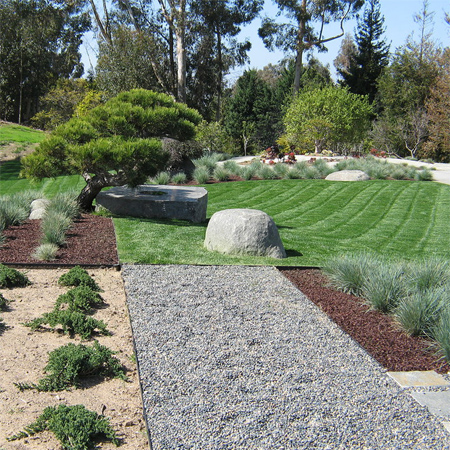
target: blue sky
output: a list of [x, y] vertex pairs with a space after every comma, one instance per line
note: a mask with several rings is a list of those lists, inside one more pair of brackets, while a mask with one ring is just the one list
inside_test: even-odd
[[[413, 16], [422, 10], [423, 0], [380, 0], [381, 12], [385, 19], [386, 40], [391, 43], [391, 52], [405, 43], [408, 36], [413, 32], [418, 33], [418, 27], [413, 20]], [[249, 38], [252, 43], [252, 48], [249, 54], [250, 58], [250, 63], [243, 67], [236, 68], [227, 78], [231, 81], [237, 79], [245, 69], [254, 68], [259, 69], [270, 63], [277, 64], [285, 55], [278, 51], [270, 52], [265, 48], [257, 32], [262, 19], [256, 19], [253, 23], [243, 29], [241, 33], [242, 38]], [[445, 23], [444, 18], [445, 12], [450, 12], [450, 0], [428, 0], [429, 11], [434, 13], [434, 29], [433, 36], [435, 41], [445, 46], [450, 46], [450, 26]], [[329, 64], [333, 76], [335, 71], [333, 61], [338, 54], [342, 38], [328, 43], [328, 53], [314, 53], [316, 57], [324, 64]], [[90, 66], [90, 60], [95, 66], [95, 50], [91, 47], [92, 33], [81, 48], [86, 73]], [[274, 17], [277, 12], [277, 8], [273, 0], [266, 0], [264, 10], [261, 15]], [[345, 23], [345, 31], [353, 35], [356, 29], [356, 19]], [[330, 24], [329, 28], [324, 29], [328, 36], [336, 34], [340, 31], [338, 24]]]
[[[381, 12], [385, 19], [385, 34], [387, 42], [391, 42], [391, 52], [405, 43], [408, 36], [415, 30], [416, 35], [419, 31], [412, 17], [423, 9], [423, 0], [380, 0], [380, 6]], [[267, 51], [256, 33], [261, 23], [259, 18], [242, 30], [241, 36], [251, 39], [252, 47], [250, 54], [250, 63], [244, 68], [237, 68], [231, 75], [231, 79], [236, 78], [246, 68], [262, 68], [269, 63], [275, 64], [285, 55], [280, 52], [271, 52]], [[445, 23], [444, 18], [445, 12], [450, 12], [450, 0], [429, 0], [429, 11], [434, 13], [434, 29], [433, 36], [435, 40], [445, 46], [450, 46], [450, 26]], [[329, 64], [331, 72], [334, 73], [333, 61], [336, 57], [339, 51], [342, 39], [338, 39], [327, 44], [328, 53], [319, 53], [315, 52], [315, 56], [324, 64]], [[266, 0], [262, 16], [267, 15], [272, 17], [276, 16], [277, 8], [272, 0]], [[344, 27], [346, 33], [354, 34], [357, 24], [355, 19], [347, 22]], [[339, 24], [330, 24], [329, 33], [325, 30], [329, 36], [339, 31]]]

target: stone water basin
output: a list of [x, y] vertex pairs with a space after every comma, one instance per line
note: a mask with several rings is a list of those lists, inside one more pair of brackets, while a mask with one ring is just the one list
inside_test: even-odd
[[182, 186], [140, 185], [133, 189], [125, 186], [115, 187], [99, 193], [96, 198], [97, 205], [106, 208], [114, 214], [124, 216], [161, 219], [176, 219], [187, 220], [196, 223], [200, 223], [206, 220], [206, 214], [208, 194], [207, 189], [200, 187]]

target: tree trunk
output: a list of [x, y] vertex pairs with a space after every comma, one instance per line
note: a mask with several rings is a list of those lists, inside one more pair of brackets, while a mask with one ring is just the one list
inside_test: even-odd
[[301, 8], [302, 12], [301, 16], [299, 20], [299, 27], [297, 37], [297, 49], [295, 69], [294, 88], [294, 96], [300, 89], [300, 82], [302, 74], [303, 66], [303, 53], [305, 49], [305, 45], [304, 41], [306, 30], [306, 16], [307, 12], [306, 7], [307, 0], [302, 0]]
[[177, 65], [177, 99], [179, 102], [186, 103], [186, 49], [185, 44], [186, 10], [186, 0], [180, 0], [180, 4], [177, 18], [175, 31], [176, 37]]
[[217, 36], [218, 66], [218, 75], [217, 98], [216, 121], [219, 122], [221, 118], [221, 112], [222, 94], [223, 72], [223, 68], [221, 40], [221, 34], [218, 26], [217, 29]]

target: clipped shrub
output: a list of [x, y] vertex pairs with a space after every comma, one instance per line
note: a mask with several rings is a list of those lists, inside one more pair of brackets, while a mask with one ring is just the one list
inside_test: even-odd
[[325, 264], [322, 270], [329, 280], [331, 286], [343, 292], [358, 296], [362, 296], [363, 287], [369, 274], [376, 269], [382, 263], [376, 256], [364, 253], [353, 255], [343, 255], [329, 259]]
[[228, 180], [230, 175], [230, 174], [228, 170], [222, 166], [217, 166], [214, 170], [213, 174], [213, 178], [219, 181], [221, 181], [223, 182]]
[[55, 259], [59, 248], [58, 246], [52, 243], [46, 243], [38, 246], [35, 250], [32, 256], [34, 259], [44, 261], [51, 261]]
[[31, 284], [30, 280], [22, 273], [16, 270], [17, 269], [10, 268], [0, 263], [0, 288], [24, 287]]
[[449, 293], [441, 288], [436, 289], [431, 289], [424, 291], [418, 291], [409, 296], [402, 299], [393, 313], [396, 319], [407, 333], [414, 336], [430, 336], [434, 327], [438, 321], [442, 311], [450, 301]]
[[176, 184], [185, 184], [187, 180], [187, 177], [185, 173], [180, 172], [172, 176], [172, 182]]
[[49, 325], [52, 331], [54, 331], [58, 325], [62, 327], [63, 332], [72, 336], [78, 334], [82, 339], [89, 339], [97, 330], [98, 334], [106, 335], [110, 335], [110, 332], [108, 331], [104, 322], [85, 315], [85, 314], [78, 311], [64, 310], [53, 310], [52, 312], [43, 314], [43, 316], [25, 324], [24, 325], [31, 328], [32, 330], [36, 330], [42, 327], [42, 325]]
[[49, 359], [48, 363], [44, 369], [48, 375], [40, 380], [37, 384], [14, 383], [22, 391], [26, 389], [35, 389], [39, 391], [59, 391], [67, 389], [72, 386], [79, 387], [81, 381], [85, 378], [95, 376], [118, 378], [126, 381], [125, 371], [119, 360], [113, 356], [115, 354], [111, 350], [95, 341], [91, 348], [82, 344], [77, 345], [70, 343], [64, 346], [58, 348], [49, 353]]
[[43, 235], [40, 243], [47, 244], [53, 244], [57, 246], [60, 246], [65, 243], [66, 237], [66, 233], [72, 224], [72, 219], [66, 215], [59, 212], [46, 210], [45, 215], [41, 223], [41, 227]]
[[362, 287], [362, 295], [367, 301], [371, 307], [384, 313], [388, 313], [397, 307], [401, 299], [405, 293], [405, 286], [402, 278], [403, 272], [403, 266], [393, 263], [391, 264], [382, 264], [377, 267], [376, 270], [372, 270], [368, 273], [366, 278]]
[[36, 434], [47, 430], [53, 432], [56, 437], [60, 442], [64, 450], [86, 450], [94, 447], [94, 438], [102, 437], [109, 440], [119, 447], [119, 441], [107, 418], [87, 409], [82, 405], [67, 406], [62, 404], [55, 407], [47, 407], [34, 423], [30, 424], [22, 431], [17, 434], [7, 438], [8, 442], [32, 436]]
[[210, 173], [208, 169], [204, 167], [198, 167], [194, 170], [193, 174], [193, 178], [197, 183], [201, 184], [205, 184], [210, 178]]
[[102, 290], [95, 281], [88, 273], [86, 270], [79, 266], [75, 266], [66, 273], [59, 278], [58, 283], [63, 286], [73, 286], [75, 287], [80, 285], [89, 287], [93, 290], [97, 292], [101, 292]]
[[70, 290], [67, 293], [60, 295], [56, 301], [55, 310], [60, 309], [61, 305], [66, 305], [70, 311], [75, 311], [88, 313], [92, 311], [92, 309], [102, 305], [104, 303], [102, 297], [88, 286], [84, 285], [80, 285]]

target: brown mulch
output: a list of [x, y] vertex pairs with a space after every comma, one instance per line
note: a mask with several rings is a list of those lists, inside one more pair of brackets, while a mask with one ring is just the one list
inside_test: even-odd
[[109, 218], [85, 214], [75, 220], [67, 235], [66, 244], [60, 248], [54, 261], [47, 262], [34, 260], [32, 255], [39, 244], [41, 235], [40, 220], [27, 220], [22, 225], [8, 227], [4, 232], [7, 241], [0, 248], [0, 262], [12, 264], [32, 264], [53, 265], [57, 264], [66, 265], [82, 264], [87, 265], [115, 265], [119, 264], [113, 221]]
[[390, 371], [434, 370], [440, 373], [446, 373], [450, 370], [450, 366], [439, 360], [430, 348], [430, 342], [418, 337], [411, 337], [401, 330], [390, 316], [368, 308], [360, 298], [337, 291], [327, 286], [327, 279], [319, 270], [285, 269], [280, 271], [313, 302], [368, 352], [375, 359], [384, 367]]

